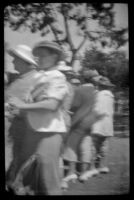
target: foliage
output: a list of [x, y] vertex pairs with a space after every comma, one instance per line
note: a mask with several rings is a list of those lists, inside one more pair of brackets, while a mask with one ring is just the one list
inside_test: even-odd
[[[4, 22], [5, 26], [9, 25], [12, 30], [16, 31], [24, 28], [25, 29], [27, 28], [33, 33], [40, 31], [41, 35], [44, 36], [52, 32], [55, 38], [54, 40], [58, 43], [63, 47], [67, 46], [72, 53], [72, 56], [70, 64], [73, 65], [73, 63], [76, 58], [78, 52], [83, 45], [87, 39], [94, 42], [100, 41], [101, 45], [104, 46], [108, 45], [108, 46], [112, 45], [116, 43], [117, 48], [124, 44], [128, 40], [124, 36], [128, 29], [115, 30], [114, 23], [114, 13], [112, 10], [114, 4], [110, 3], [109, 4], [101, 3], [29, 3], [21, 4], [11, 4], [5, 7], [4, 12]], [[71, 35], [71, 31], [69, 28], [70, 22], [74, 21], [76, 25], [77, 35], [80, 35], [83, 39], [77, 48], [74, 43]], [[88, 22], [90, 21], [98, 22], [99, 26], [101, 27], [103, 31], [97, 30], [99, 31], [93, 31], [89, 29]], [[60, 25], [59, 16], [61, 16], [64, 22], [64, 27]], [[105, 38], [110, 38], [109, 42]]]
[[90, 50], [88, 50], [86, 51], [81, 63], [83, 67], [84, 70], [81, 71], [82, 75], [84, 75], [84, 71], [87, 71], [86, 74], [87, 75], [86, 80], [89, 81], [88, 72], [89, 69], [96, 69], [99, 73], [100, 75], [107, 76], [117, 87], [118, 88], [124, 88], [129, 87], [129, 67], [128, 69], [129, 63], [125, 56], [125, 53], [120, 51], [113, 51], [112, 53], [108, 54], [101, 52], [98, 50], [94, 48]]

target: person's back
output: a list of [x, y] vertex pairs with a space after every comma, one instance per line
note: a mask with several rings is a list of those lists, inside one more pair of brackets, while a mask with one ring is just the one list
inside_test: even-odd
[[80, 146], [82, 139], [83, 138], [88, 134], [89, 134], [90, 128], [92, 124], [94, 119], [93, 112], [92, 112], [94, 104], [95, 96], [95, 91], [94, 87], [88, 86], [87, 85], [85, 86], [81, 85], [83, 86], [79, 86], [75, 87], [74, 97], [73, 100], [71, 110], [73, 112], [72, 117], [72, 121], [70, 133], [67, 138], [65, 147], [63, 155], [63, 159], [68, 161], [69, 163], [69, 170], [66, 177], [62, 180], [66, 182], [67, 182], [72, 179], [77, 178], [77, 175], [75, 174], [76, 166], [77, 161], [80, 160], [78, 150]]
[[71, 111], [74, 113], [72, 117], [72, 126], [76, 126], [79, 122], [81, 122], [82, 119], [92, 111], [94, 103], [95, 97], [95, 91], [94, 87], [86, 86], [82, 86], [84, 85], [80, 86], [75, 89], [75, 93], [72, 104]]

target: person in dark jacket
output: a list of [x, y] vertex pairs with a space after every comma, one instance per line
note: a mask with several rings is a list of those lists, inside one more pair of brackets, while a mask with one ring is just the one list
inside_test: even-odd
[[[103, 116], [93, 111], [95, 100], [95, 90], [93, 86], [94, 85], [86, 84], [88, 85], [73, 86], [75, 92], [71, 107], [71, 111], [73, 114], [72, 116], [71, 129], [67, 139], [64, 151], [63, 158], [65, 160], [69, 162], [69, 169], [67, 175], [63, 180], [63, 181], [67, 182], [70, 180], [79, 178], [78, 177], [76, 171], [76, 163], [82, 159], [79, 156], [79, 150], [80, 144], [83, 139], [86, 135], [87, 133], [89, 136], [91, 125]], [[88, 167], [87, 163], [82, 164], [81, 171], [86, 170], [84, 169]]]

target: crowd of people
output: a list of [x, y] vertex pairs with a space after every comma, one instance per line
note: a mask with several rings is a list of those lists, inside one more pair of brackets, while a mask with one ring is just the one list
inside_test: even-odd
[[[53, 42], [45, 41], [41, 41], [34, 45], [33, 49], [25, 45], [19, 45], [15, 48], [8, 50], [9, 55], [13, 57], [14, 68], [18, 73], [10, 82], [6, 81], [5, 92], [5, 123], [10, 122], [8, 129], [5, 134], [5, 160], [6, 182], [6, 190], [11, 190], [17, 195], [63, 195], [63, 189], [69, 189], [69, 181], [73, 180], [86, 181], [91, 177], [100, 173], [107, 173], [110, 171], [107, 160], [108, 144], [110, 139], [113, 135], [114, 96], [112, 92], [114, 85], [107, 78], [96, 73], [91, 73], [91, 83], [82, 83], [75, 75], [71, 67], [66, 65], [64, 52], [59, 45]], [[79, 163], [80, 169], [76, 169]]]

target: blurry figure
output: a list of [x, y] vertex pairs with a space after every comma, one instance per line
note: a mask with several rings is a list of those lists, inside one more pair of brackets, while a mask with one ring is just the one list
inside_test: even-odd
[[33, 81], [31, 85], [32, 78], [37, 76], [36, 66], [37, 64], [34, 60], [33, 56], [32, 56], [30, 47], [29, 47], [25, 45], [19, 45], [14, 49], [9, 49], [8, 52], [13, 58], [14, 59], [13, 62], [15, 68], [14, 72], [18, 72], [17, 79], [11, 84], [10, 85], [5, 92], [5, 101], [9, 101], [12, 97], [17, 97], [25, 101], [27, 100], [29, 94], [29, 90], [33, 88]]
[[[68, 86], [66, 81], [66, 77], [58, 69], [58, 63], [63, 57], [63, 52], [59, 45], [53, 42], [44, 41], [36, 44], [33, 49], [33, 55], [38, 57], [38, 68], [42, 76], [31, 93], [32, 98], [33, 102], [26, 103], [18, 101], [14, 101], [14, 105], [20, 109], [25, 111], [27, 116], [27, 120], [29, 125], [33, 131], [28, 133], [25, 138], [23, 146], [22, 162], [21, 166], [25, 166], [30, 159], [34, 156], [36, 157], [35, 162], [30, 166], [24, 170], [24, 174], [22, 174], [22, 167], [18, 176], [23, 177], [23, 183], [27, 182], [28, 187], [32, 187], [35, 194], [50, 195], [62, 195], [61, 184], [61, 178], [59, 170], [59, 161], [63, 140], [67, 132], [67, 128], [64, 119], [63, 105], [65, 97], [68, 93]], [[31, 172], [31, 168], [34, 170], [32, 175]], [[18, 181], [17, 179], [16, 184], [17, 186]]]
[[71, 83], [70, 82], [70, 78], [74, 76], [74, 73], [72, 67], [66, 65], [65, 61], [62, 61], [58, 63], [58, 70], [60, 71], [66, 76], [68, 88], [69, 90], [69, 92], [67, 96], [65, 96], [65, 99], [63, 103], [63, 109], [65, 122], [67, 127], [67, 131], [69, 132], [71, 127], [71, 115], [74, 114], [70, 111], [72, 103], [74, 96], [74, 90]]
[[[80, 160], [82, 163], [81, 168], [81, 172], [83, 172], [83, 170], [89, 166], [89, 158], [85, 161], [83, 157], [84, 156], [79, 155], [79, 152], [81, 152], [80, 147], [81, 149], [80, 145], [84, 137], [90, 133], [90, 129], [92, 124], [102, 117], [103, 116], [98, 114], [93, 111], [95, 100], [95, 92], [94, 87], [88, 86], [84, 86], [82, 85], [78, 86], [74, 84], [72, 84], [74, 89], [74, 96], [71, 108], [72, 116], [72, 118], [71, 129], [67, 139], [64, 151], [63, 158], [65, 160], [69, 162], [69, 169], [66, 176], [63, 180], [63, 181], [67, 182], [71, 180], [75, 180], [78, 178], [76, 170], [76, 165]], [[89, 150], [89, 146], [88, 149], [86, 150]]]
[[[98, 90], [96, 96], [96, 102], [94, 108], [96, 112], [104, 115], [104, 117], [93, 124], [91, 129], [92, 144], [94, 152], [93, 154], [92, 152], [93, 162], [93, 169], [85, 171], [82, 175], [81, 174], [80, 180], [84, 181], [88, 179], [90, 177], [99, 173], [108, 173], [109, 169], [107, 165], [107, 158], [108, 146], [109, 138], [113, 136], [113, 124], [114, 104], [114, 97], [111, 91], [109, 89], [115, 86], [108, 80], [107, 80], [103, 77], [99, 77], [98, 79], [94, 80], [94, 82], [98, 88]], [[88, 142], [87, 141], [87, 145], [88, 147]], [[88, 157], [88, 153], [87, 151], [87, 155]]]
[[31, 97], [29, 93], [33, 86], [37, 75], [36, 66], [37, 65], [32, 55], [30, 47], [29, 47], [25, 45], [19, 45], [14, 49], [9, 49], [8, 52], [13, 58], [14, 68], [18, 71], [18, 75], [15, 81], [10, 84], [9, 85], [5, 90], [5, 122], [8, 127], [6, 127], [5, 140], [6, 140], [5, 145], [6, 151], [5, 149], [6, 173], [7, 171], [6, 177], [7, 181], [11, 183], [14, 180], [16, 171], [17, 163], [20, 156], [22, 139], [25, 134], [26, 130], [26, 124], [24, 118], [25, 113], [22, 112], [21, 113], [19, 109], [12, 105], [11, 106], [12, 99], [17, 97], [18, 98], [24, 101], [31, 101]]

